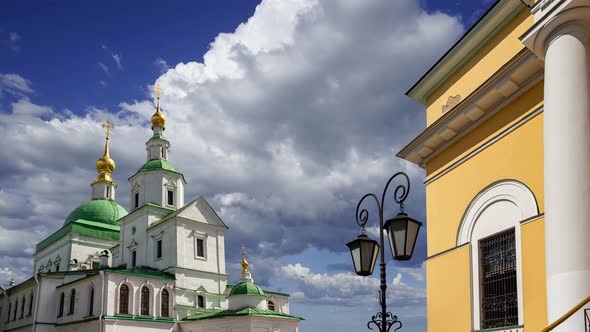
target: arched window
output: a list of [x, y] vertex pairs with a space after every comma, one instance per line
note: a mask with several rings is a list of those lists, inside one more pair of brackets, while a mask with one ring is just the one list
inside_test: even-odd
[[88, 315], [90, 316], [93, 316], [94, 298], [94, 288], [93, 286], [90, 290], [89, 301], [89, 311]]
[[140, 314], [143, 315], [149, 315], [149, 299], [150, 293], [149, 289], [145, 286], [143, 286], [141, 290], [141, 309]]
[[16, 320], [18, 308], [19, 303], [17, 299], [15, 306], [13, 314], [13, 320]]
[[119, 313], [122, 314], [129, 314], [129, 289], [127, 285], [121, 285], [119, 293]]
[[58, 308], [59, 308], [58, 312], [58, 316], [56, 317], [62, 317], [64, 312], [65, 294], [61, 292], [59, 300], [59, 304]]
[[161, 316], [164, 317], [169, 317], [169, 294], [168, 290], [164, 289], [163, 288], [161, 295]]
[[30, 296], [29, 305], [28, 317], [29, 316], [33, 315], [32, 314], [33, 307], [33, 303], [34, 297], [32, 293]]
[[268, 309], [274, 311], [275, 311], [275, 304], [271, 301], [269, 300], [267, 304], [268, 305]]
[[9, 302], [8, 309], [8, 314], [6, 318], [6, 321], [4, 322], [8, 323], [10, 319], [10, 315], [12, 308], [12, 302]]
[[198, 295], [197, 298], [197, 303], [199, 308], [203, 308], [205, 307], [205, 303], [204, 298], [202, 295]]
[[71, 294], [70, 292], [69, 307], [68, 315], [70, 315], [74, 313], [75, 301], [76, 293], [75, 289], [72, 289]]
[[24, 316], [25, 302], [25, 298], [23, 295], [22, 299], [21, 308], [20, 318], [23, 318]]
[[483, 189], [470, 203], [465, 212], [458, 230], [457, 241], [457, 246], [469, 243], [471, 247], [472, 313], [474, 330], [523, 325], [523, 303], [522, 280], [521, 247], [521, 223], [529, 221], [539, 215], [537, 203], [534, 195], [527, 186], [517, 180], [503, 180], [494, 183]]

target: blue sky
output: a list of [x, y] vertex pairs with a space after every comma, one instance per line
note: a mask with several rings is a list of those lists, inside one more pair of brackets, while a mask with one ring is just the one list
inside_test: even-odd
[[[8, 139], [0, 157], [8, 161], [0, 175], [0, 278], [7, 279], [13, 274], [23, 281], [31, 272], [31, 247], [59, 227], [68, 213], [90, 197], [88, 184], [95, 176], [94, 164], [103, 141], [99, 123], [110, 118], [117, 126], [113, 134], [112, 156], [117, 163], [118, 201], [128, 207], [126, 180], [145, 160], [143, 143], [149, 136], [148, 118], [153, 112], [153, 83], [163, 85], [162, 107], [169, 120], [166, 133], [172, 143], [171, 160], [188, 178], [187, 200], [202, 194], [231, 226], [225, 237], [228, 271], [235, 282], [242, 243], [250, 248], [253, 276], [263, 287], [293, 293], [292, 312], [305, 317], [301, 331], [329, 330], [358, 331], [377, 309], [377, 278], [358, 279], [352, 275], [346, 243], [355, 237], [354, 211], [358, 199], [367, 191], [380, 192], [388, 177], [399, 169], [409, 173], [413, 181], [407, 211], [425, 223], [423, 171], [393, 155], [424, 128], [423, 107], [402, 94], [491, 6], [493, 1], [377, 0], [359, 2], [346, 0], [232, 1], [219, 0], [161, 2], [148, 1], [84, 3], [69, 1], [15, 1], [4, 5], [0, 15], [0, 128]], [[426, 331], [424, 262], [426, 247], [424, 228], [413, 260], [404, 264], [389, 262], [388, 281], [393, 308], [404, 322], [404, 331]], [[396, 207], [387, 202], [389, 215], [396, 212]]]

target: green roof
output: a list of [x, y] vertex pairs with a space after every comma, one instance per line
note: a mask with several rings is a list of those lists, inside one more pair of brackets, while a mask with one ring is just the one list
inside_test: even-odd
[[156, 139], [168, 141], [167, 138], [166, 139], [163, 135], [159, 134], [156, 134], [154, 135], [149, 139], [152, 140]]
[[255, 284], [251, 282], [241, 282], [233, 287], [229, 295], [231, 296], [234, 295], [264, 295], [263, 291], [260, 287]]
[[[266, 294], [274, 294], [289, 297], [290, 295], [291, 294], [279, 292], [266, 290], [264, 290], [262, 291]], [[226, 287], [231, 289], [235, 287], [235, 285], [231, 284], [227, 284]]]
[[143, 171], [158, 170], [166, 170], [176, 172], [175, 168], [171, 163], [166, 160], [162, 159], [155, 159], [149, 161], [142, 166], [139, 170], [139, 172]]
[[118, 241], [119, 239], [120, 228], [117, 224], [113, 225], [100, 222], [79, 219], [68, 223], [60, 229], [36, 245], [36, 253], [46, 248], [58, 240], [71, 233], [76, 233], [85, 236], [107, 240]]
[[113, 273], [138, 276], [153, 278], [164, 279], [175, 280], [174, 275], [164, 272], [147, 268], [136, 267], [131, 269], [106, 269], [103, 271]]
[[303, 318], [289, 315], [271, 310], [265, 309], [257, 309], [248, 307], [238, 310], [229, 310], [211, 311], [198, 313], [187, 317], [182, 320], [185, 321], [190, 321], [220, 318], [242, 316], [249, 316], [266, 317], [277, 318], [290, 319], [303, 320]]
[[112, 225], [117, 225], [117, 220], [129, 213], [122, 207], [122, 206], [111, 200], [92, 200], [83, 204], [71, 212], [66, 219], [64, 223], [64, 226], [80, 219], [90, 221]]

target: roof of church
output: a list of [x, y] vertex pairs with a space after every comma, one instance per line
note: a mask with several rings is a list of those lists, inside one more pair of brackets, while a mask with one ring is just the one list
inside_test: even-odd
[[[266, 294], [272, 294], [289, 297], [290, 295], [291, 294], [279, 292], [266, 290], [263, 289], [263, 292]], [[231, 284], [227, 284], [226, 287], [231, 289], [235, 287], [236, 285]]]
[[239, 310], [215, 310], [207, 311], [195, 314], [187, 317], [182, 320], [185, 321], [189, 321], [211, 319], [230, 317], [243, 316], [253, 316], [264, 317], [277, 318], [288, 319], [303, 320], [303, 318], [286, 314], [271, 310], [265, 309], [258, 309], [246, 307]]
[[229, 295], [229, 296], [236, 295], [264, 295], [264, 291], [257, 285], [252, 282], [241, 282], [233, 287]]
[[101, 222], [92, 221], [90, 220], [78, 219], [66, 224], [60, 229], [43, 240], [36, 247], [36, 252], [39, 252], [70, 233], [76, 233], [85, 236], [115, 241], [119, 240], [120, 227], [118, 225], [114, 225]]
[[168, 141], [168, 139], [161, 134], [154, 134], [150, 139], [150, 140], [155, 139], [163, 140]]
[[66, 219], [64, 225], [70, 224], [74, 221], [79, 219], [113, 225], [117, 225], [117, 220], [129, 213], [120, 205], [114, 201], [110, 200], [92, 200], [81, 205], [70, 213]]
[[160, 159], [155, 159], [149, 161], [142, 166], [139, 170], [139, 172], [143, 171], [158, 170], [166, 170], [176, 172], [175, 168], [171, 163], [166, 160]]

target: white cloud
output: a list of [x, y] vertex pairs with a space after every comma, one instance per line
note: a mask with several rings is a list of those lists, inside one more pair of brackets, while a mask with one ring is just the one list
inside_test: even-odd
[[160, 68], [160, 73], [162, 74], [169, 70], [170, 68], [170, 67], [166, 61], [163, 58], [159, 57], [154, 61], [154, 64]]
[[112, 53], [112, 55], [111, 55], [113, 60], [116, 64], [116, 65], [119, 70], [123, 70], [122, 59], [122, 58], [121, 54], [117, 53]]
[[102, 71], [106, 74], [108, 75], [110, 73], [109, 71], [109, 67], [105, 64], [102, 62], [98, 62], [97, 64]]
[[[257, 8], [253, 16], [231, 33], [218, 34], [202, 62], [179, 63], [156, 80], [163, 87], [162, 108], [168, 120], [165, 134], [172, 144], [171, 161], [187, 177], [186, 200], [201, 195], [208, 199], [231, 229], [226, 234], [228, 260], [238, 256], [243, 243], [262, 257], [278, 257], [300, 253], [310, 247], [334, 251], [345, 250], [344, 243], [355, 236], [354, 209], [362, 194], [369, 191], [378, 192], [392, 173], [400, 169], [409, 172], [416, 189], [423, 178], [423, 172], [395, 158], [394, 154], [422, 128], [424, 117], [402, 93], [463, 30], [457, 19], [440, 13], [430, 14], [420, 9], [416, 1], [265, 0]], [[72, 114], [21, 98], [0, 117], [0, 129], [5, 135], [4, 149], [0, 149], [0, 158], [6, 161], [0, 172], [0, 188], [26, 203], [26, 207], [1, 226], [9, 232], [36, 230], [37, 240], [56, 230], [71, 210], [91, 197], [88, 184], [97, 176], [93, 165], [102, 151], [103, 133], [99, 124], [109, 118], [116, 125], [111, 142], [111, 155], [118, 165], [113, 175], [118, 183], [118, 201], [127, 207], [129, 187], [126, 179], [145, 162], [145, 141], [150, 137], [149, 119], [154, 110], [154, 100], [122, 101], [117, 110], [90, 107]], [[423, 193], [415, 189], [406, 203], [408, 212], [423, 210]], [[335, 278], [356, 282], [352, 275], [344, 274]], [[272, 272], [261, 272], [259, 278], [265, 280]], [[99, 61], [100, 68], [108, 74], [108, 66]], [[412, 274], [400, 270], [405, 280]], [[306, 299], [312, 295], [303, 291]]]
[[31, 82], [19, 75], [15, 74], [4, 74], [0, 73], [0, 98], [3, 93], [7, 93], [18, 96], [22, 96], [32, 94], [34, 91], [31, 86]]

